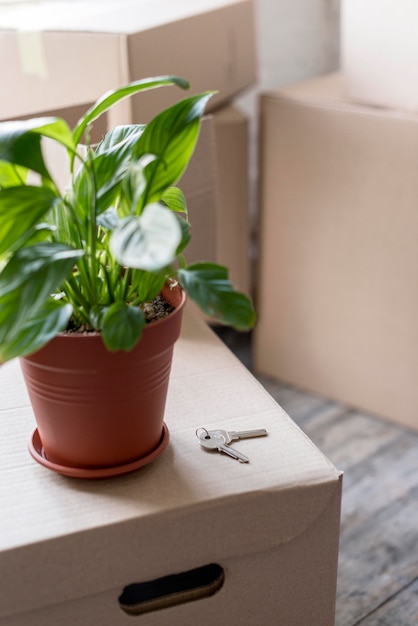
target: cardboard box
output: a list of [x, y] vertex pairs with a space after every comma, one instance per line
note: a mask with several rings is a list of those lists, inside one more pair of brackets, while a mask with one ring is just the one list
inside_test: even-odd
[[200, 134], [196, 148], [188, 167], [178, 184], [186, 196], [192, 238], [185, 251], [185, 256], [189, 264], [195, 262], [204, 260], [213, 262], [217, 260], [218, 210], [218, 185], [216, 160], [217, 156], [214, 118], [210, 116], [203, 119]]
[[341, 75], [330, 75], [264, 94], [261, 99], [261, 226], [259, 247], [258, 306], [259, 320], [255, 335], [255, 366], [258, 371], [413, 427], [417, 427], [418, 387], [416, 377], [418, 370], [418, 188], [417, 184], [418, 116], [353, 104], [344, 98]]
[[349, 98], [373, 105], [418, 111], [418, 40], [416, 34], [416, 28], [418, 17], [418, 5], [415, 0], [342, 0], [341, 9], [341, 63], [345, 93]]
[[[4, 431], [0, 443], [3, 480], [0, 484], [0, 570], [1, 574], [0, 619], [2, 626], [70, 626], [77, 624], [99, 624], [103, 626], [121, 626], [134, 623], [150, 626], [242, 624], [246, 626], [277, 623], [295, 626], [310, 624], [333, 626], [335, 598], [341, 490], [341, 475], [202, 321], [186, 309], [182, 335], [176, 346], [165, 420], [172, 436], [166, 452], [149, 465], [130, 475], [101, 481], [87, 481], [65, 478], [46, 469], [30, 459], [26, 446], [34, 422], [17, 361], [0, 367], [0, 416]], [[124, 613], [117, 602], [125, 586], [189, 570], [212, 563], [222, 566], [225, 578], [222, 588], [212, 596], [158, 610], [134, 618]], [[225, 455], [200, 449], [194, 432], [199, 427], [237, 429], [266, 428], [269, 436], [233, 444], [251, 458], [249, 464], [241, 464]]]
[[214, 112], [214, 122], [216, 153], [216, 165], [218, 198], [217, 207], [217, 261], [230, 269], [230, 276], [236, 288], [248, 295], [252, 295], [252, 282], [250, 252], [251, 237], [249, 187], [249, 121], [247, 116], [235, 107], [230, 106]]
[[[117, 3], [109, 1], [79, 0], [58, 3], [51, 0], [30, 5], [0, 8], [0, 57], [9, 60], [3, 67], [0, 119], [16, 118], [43, 110], [55, 110], [93, 102], [106, 91], [145, 77], [172, 74], [183, 76], [192, 84], [192, 93], [210, 90], [220, 91], [210, 101], [208, 111], [216, 108], [256, 81], [255, 29], [253, 0], [184, 0], [180, 3], [169, 0], [121, 0]], [[109, 113], [109, 126], [136, 119], [146, 122], [157, 113], [182, 97], [183, 91], [175, 87], [167, 87], [140, 94], [123, 102]]]

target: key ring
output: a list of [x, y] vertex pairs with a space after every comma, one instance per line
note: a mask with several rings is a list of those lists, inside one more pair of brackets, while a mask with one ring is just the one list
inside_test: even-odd
[[197, 433], [200, 431], [204, 431], [206, 433], [205, 438], [205, 439], [209, 439], [210, 437], [209, 433], [207, 429], [203, 427], [201, 427], [196, 429], [195, 434], [197, 438], [200, 438], [200, 435]]

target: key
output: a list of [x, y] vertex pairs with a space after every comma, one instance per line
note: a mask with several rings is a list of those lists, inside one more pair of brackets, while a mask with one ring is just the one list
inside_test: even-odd
[[216, 429], [218, 430], [208, 431], [208, 434], [211, 435], [219, 434], [223, 436], [227, 445], [235, 440], [265, 436], [269, 433], [264, 429], [260, 429], [241, 431], [227, 431], [220, 429]]
[[216, 450], [222, 453], [222, 452], [228, 455], [234, 459], [242, 463], [249, 463], [249, 458], [245, 455], [235, 450], [227, 444], [224, 436], [219, 433], [211, 434], [205, 431], [197, 436], [200, 444], [204, 448], [210, 450]]

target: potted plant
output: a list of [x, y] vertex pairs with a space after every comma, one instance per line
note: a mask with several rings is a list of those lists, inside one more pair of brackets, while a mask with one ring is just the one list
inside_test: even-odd
[[[0, 361], [19, 357], [37, 423], [30, 442], [31, 455], [40, 463], [67, 475], [96, 478], [124, 473], [146, 464], [166, 448], [169, 433], [163, 419], [173, 345], [179, 334], [182, 311], [187, 294], [211, 317], [241, 330], [253, 326], [256, 314], [248, 297], [234, 290], [225, 267], [205, 262], [188, 265], [184, 253], [190, 238], [186, 198], [176, 185], [187, 166], [197, 141], [202, 117], [211, 92], [190, 96], [162, 112], [145, 125], [131, 124], [111, 129], [97, 146], [91, 147], [89, 139], [90, 125], [118, 101], [142, 91], [170, 85], [187, 88], [189, 83], [180, 77], [170, 76], [140, 80], [102, 96], [71, 130], [61, 118], [38, 118], [0, 124]], [[44, 142], [55, 142], [68, 153], [68, 184], [64, 192], [59, 189], [44, 158]]]

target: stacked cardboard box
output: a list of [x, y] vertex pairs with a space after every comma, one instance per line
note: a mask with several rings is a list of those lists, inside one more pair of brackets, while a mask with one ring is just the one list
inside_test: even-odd
[[[254, 10], [253, 0], [185, 0], [179, 4], [164, 0], [145, 1], [131, 0], [109, 1], [81, 0], [57, 2], [48, 0], [30, 6], [2, 9], [1, 16], [0, 57], [9, 60], [2, 70], [3, 90], [0, 106], [0, 118], [16, 117], [35, 112], [81, 105], [94, 101], [104, 92], [148, 76], [175, 74], [183, 76], [191, 82], [193, 92], [218, 89], [218, 94], [210, 101], [209, 108], [215, 109], [229, 101], [231, 97], [254, 82], [256, 73]], [[179, 95], [176, 89], [159, 89], [126, 101], [112, 111], [110, 124], [139, 119], [145, 123], [160, 110], [177, 101]]]
[[189, 167], [179, 184], [188, 199], [189, 215], [192, 226], [192, 240], [187, 250], [187, 261], [213, 260], [228, 267], [230, 276], [236, 288], [251, 296], [250, 229], [248, 172], [249, 168], [248, 142], [249, 128], [248, 118], [234, 106], [225, 106], [215, 112], [203, 122], [201, 136]]
[[[217, 90], [217, 94], [209, 101], [207, 111], [214, 116], [214, 147], [204, 163], [202, 149], [195, 168], [200, 170], [198, 179], [201, 191], [197, 191], [197, 181], [188, 176], [186, 182], [195, 243], [189, 260], [202, 258], [223, 263], [231, 267], [231, 277], [238, 288], [250, 292], [248, 161], [248, 120], [231, 106], [236, 95], [256, 81], [256, 48], [253, 0], [186, 0], [180, 4], [165, 0], [150, 2], [124, 0], [120, 2], [81, 0], [59, 3], [49, 0], [32, 5], [1, 11], [0, 56], [9, 60], [4, 67], [0, 119], [13, 119], [45, 114], [58, 114], [73, 125], [88, 106], [106, 91], [147, 76], [174, 74], [183, 76], [191, 82], [191, 92], [184, 93], [174, 86], [140, 94], [119, 104], [93, 127], [92, 140], [97, 141], [109, 127], [122, 123], [143, 123], [185, 95], [208, 90]], [[216, 213], [217, 227], [210, 217]]]
[[366, 410], [417, 428], [418, 386], [416, 380], [418, 369], [418, 187], [417, 166], [418, 144], [418, 115], [352, 103], [344, 94], [344, 81], [342, 75], [330, 75], [263, 94], [261, 100], [261, 207], [260, 262], [258, 275], [259, 319], [255, 340], [255, 363], [257, 370]]

